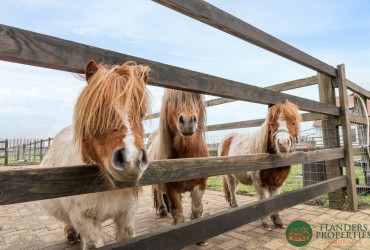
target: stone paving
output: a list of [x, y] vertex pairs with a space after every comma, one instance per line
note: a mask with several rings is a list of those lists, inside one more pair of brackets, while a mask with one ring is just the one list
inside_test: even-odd
[[[285, 229], [275, 229], [271, 231], [264, 230], [258, 220], [231, 231], [209, 239], [209, 246], [190, 246], [185, 249], [191, 250], [220, 249], [224, 250], [233, 249], [356, 249], [361, 250], [370, 249], [370, 239], [352, 240], [345, 239], [339, 242], [332, 242], [326, 239], [316, 238], [315, 233], [320, 231], [320, 224], [366, 224], [370, 236], [370, 210], [365, 210], [355, 213], [328, 209], [319, 207], [300, 204], [280, 212], [285, 225], [298, 219], [307, 221], [311, 226], [314, 233], [312, 240], [307, 246], [300, 248], [293, 247], [285, 238]], [[69, 245], [64, 238], [63, 225], [45, 212], [40, 205], [40, 201], [0, 206], [0, 249], [81, 249], [81, 244]], [[139, 235], [172, 225], [172, 218], [159, 218], [152, 207], [153, 206], [150, 187], [145, 187], [139, 202], [139, 209], [136, 218], [136, 234]], [[204, 215], [213, 214], [229, 208], [221, 192], [207, 190], [204, 196]], [[106, 221], [103, 226], [107, 243], [114, 242], [115, 230], [111, 221]], [[246, 204], [255, 201], [255, 197], [242, 196], [237, 197], [239, 204]], [[187, 216], [190, 210], [189, 195], [185, 194], [182, 199], [185, 204], [185, 213]]]

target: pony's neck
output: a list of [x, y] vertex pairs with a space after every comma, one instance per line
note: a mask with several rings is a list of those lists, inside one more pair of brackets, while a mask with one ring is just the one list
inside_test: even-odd
[[183, 158], [204, 157], [208, 157], [209, 155], [208, 150], [200, 132], [197, 132], [193, 137], [189, 138], [185, 138], [179, 134], [173, 135], [171, 147], [172, 158]]

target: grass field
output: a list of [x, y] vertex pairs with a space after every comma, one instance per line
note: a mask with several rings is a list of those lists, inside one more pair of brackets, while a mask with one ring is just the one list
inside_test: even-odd
[[[302, 166], [301, 164], [297, 165], [293, 165], [291, 171], [290, 175], [282, 189], [282, 193], [289, 192], [303, 187]], [[215, 176], [213, 177], [209, 177], [207, 184], [207, 187], [212, 190], [223, 191], [221, 176]], [[241, 184], [239, 184], [237, 190], [237, 194], [253, 196], [256, 196], [256, 193], [253, 187]], [[327, 194], [324, 194], [314, 199], [310, 204], [319, 204], [324, 207], [328, 207], [329, 205]], [[360, 208], [370, 208], [370, 195], [360, 195], [358, 197]], [[356, 176], [363, 176], [362, 170], [356, 167]], [[360, 183], [365, 180], [360, 179]]]
[[[291, 173], [282, 189], [282, 193], [287, 192], [298, 189], [303, 187], [302, 170], [302, 165], [294, 165], [293, 167], [292, 165]], [[207, 184], [208, 188], [213, 190], [222, 191], [222, 181], [221, 176], [213, 176], [215, 177], [210, 177]], [[252, 186], [242, 185], [243, 184], [239, 185], [238, 184], [237, 194], [249, 195], [254, 196], [257, 194]]]

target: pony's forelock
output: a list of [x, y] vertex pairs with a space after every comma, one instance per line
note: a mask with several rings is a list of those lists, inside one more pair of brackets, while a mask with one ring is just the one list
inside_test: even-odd
[[[82, 92], [76, 103], [74, 115], [74, 139], [79, 145], [84, 137], [94, 135], [100, 135], [110, 129], [123, 127], [125, 121], [121, 118], [127, 117], [134, 122], [141, 122], [141, 119], [148, 109], [149, 105], [149, 100], [146, 85], [146, 81], [149, 70], [148, 66], [138, 65], [134, 62], [127, 62], [127, 63], [110, 67], [100, 64], [97, 71], [89, 80], [87, 85]], [[120, 113], [116, 112], [118, 108]]]

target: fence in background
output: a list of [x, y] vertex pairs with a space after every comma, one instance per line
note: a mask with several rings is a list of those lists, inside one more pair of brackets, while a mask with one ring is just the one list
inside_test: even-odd
[[[18, 165], [23, 162], [27, 162], [29, 164], [42, 162], [41, 161], [47, 152], [51, 144], [53, 139], [49, 137], [48, 139], [12, 138], [14, 139], [0, 139], [0, 160], [2, 157], [5, 161], [1, 162], [5, 165]], [[1, 143], [3, 143], [5, 147], [1, 147]]]

